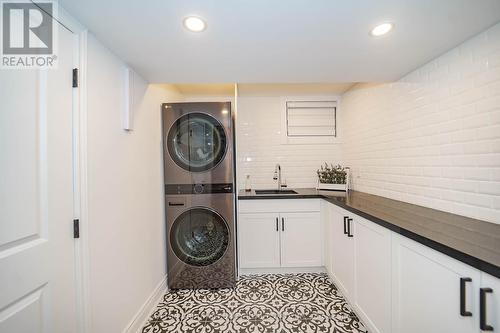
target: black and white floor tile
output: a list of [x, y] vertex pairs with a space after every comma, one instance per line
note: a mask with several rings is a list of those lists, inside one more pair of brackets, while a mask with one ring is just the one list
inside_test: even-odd
[[368, 332], [335, 286], [331, 283], [326, 274], [318, 273], [302, 273], [300, 274], [270, 274], [241, 276], [234, 289], [222, 289], [178, 290], [167, 293], [143, 329], [143, 333], [185, 332], [190, 333], [222, 333], [226, 332], [243, 333], [296, 333], [300, 332], [327, 333]]

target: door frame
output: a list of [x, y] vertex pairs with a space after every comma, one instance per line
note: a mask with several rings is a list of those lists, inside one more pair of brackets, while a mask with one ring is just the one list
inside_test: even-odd
[[89, 260], [89, 247], [88, 208], [87, 195], [88, 191], [87, 176], [87, 88], [86, 79], [88, 30], [59, 5], [57, 21], [65, 28], [74, 33], [74, 68], [78, 68], [78, 87], [73, 88], [73, 144], [73, 201], [74, 219], [79, 219], [80, 237], [75, 239], [74, 245], [75, 261], [75, 288], [77, 328], [78, 333], [90, 333], [91, 323], [90, 295]]

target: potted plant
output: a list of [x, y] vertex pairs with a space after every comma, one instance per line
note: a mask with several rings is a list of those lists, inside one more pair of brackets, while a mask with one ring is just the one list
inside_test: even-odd
[[343, 167], [339, 165], [334, 166], [333, 164], [327, 165], [329, 164], [325, 162], [317, 171], [318, 177], [318, 189], [329, 190], [346, 191], [347, 189], [348, 168]]

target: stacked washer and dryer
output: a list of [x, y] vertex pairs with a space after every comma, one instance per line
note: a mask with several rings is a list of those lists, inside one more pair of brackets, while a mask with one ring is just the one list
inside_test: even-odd
[[205, 102], [201, 103], [167, 103], [162, 105], [162, 116], [164, 151], [164, 171], [167, 235], [167, 256], [168, 284], [170, 289], [199, 288], [221, 288], [234, 287], [236, 279], [234, 165], [233, 139], [231, 107], [230, 102]]

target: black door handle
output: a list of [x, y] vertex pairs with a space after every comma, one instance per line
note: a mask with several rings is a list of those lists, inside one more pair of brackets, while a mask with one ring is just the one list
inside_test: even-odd
[[347, 234], [347, 228], [346, 224], [348, 217], [349, 216], [344, 216], [344, 234]]
[[282, 231], [284, 231], [284, 219], [282, 216]]
[[466, 311], [466, 282], [471, 282], [472, 280], [471, 278], [467, 277], [463, 278], [460, 278], [460, 315], [465, 317], [470, 316], [472, 316], [472, 312]]
[[276, 218], [276, 231], [279, 231], [279, 225], [278, 227], [279, 222], [279, 218], [277, 216]]
[[487, 324], [486, 296], [487, 293], [491, 293], [494, 291], [490, 288], [480, 288], [480, 329], [484, 331], [493, 331], [494, 329], [492, 326]]
[[347, 236], [349, 237], [353, 237], [353, 234], [351, 234], [351, 226], [352, 218], [348, 218], [347, 221]]

